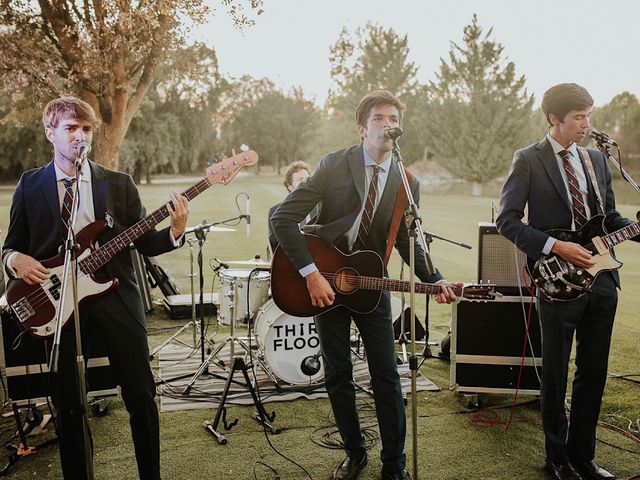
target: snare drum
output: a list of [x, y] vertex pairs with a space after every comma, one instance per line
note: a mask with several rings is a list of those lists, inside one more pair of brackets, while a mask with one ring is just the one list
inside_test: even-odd
[[324, 372], [320, 358], [320, 369], [316, 374], [309, 376], [302, 371], [302, 363], [307, 358], [320, 353], [320, 343], [313, 317], [294, 317], [284, 313], [276, 305], [272, 299], [260, 308], [257, 315], [255, 325], [255, 332], [259, 348], [268, 366], [277, 377], [286, 382], [293, 385], [305, 385], [314, 384], [322, 381], [324, 377]]
[[[253, 319], [259, 308], [269, 299], [270, 273], [265, 271], [255, 271], [251, 276], [250, 285], [248, 281], [251, 270], [237, 269], [220, 270], [220, 288], [219, 295], [218, 322], [222, 325], [230, 326], [232, 315], [236, 324], [246, 325], [250, 314]], [[247, 295], [249, 299], [249, 313], [247, 309]]]

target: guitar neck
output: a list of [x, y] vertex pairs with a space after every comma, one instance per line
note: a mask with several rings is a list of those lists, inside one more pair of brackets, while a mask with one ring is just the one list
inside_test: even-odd
[[640, 222], [636, 222], [604, 236], [603, 235], [602, 239], [609, 248], [615, 247], [614, 246], [640, 234]]
[[[169, 212], [166, 203], [103, 245], [82, 261], [79, 264], [81, 271], [87, 274], [91, 274], [103, 266], [110, 261], [112, 257], [135, 241], [169, 216]], [[181, 193], [190, 201], [212, 185], [208, 178], [204, 179]]]
[[[355, 276], [350, 279], [356, 284], [355, 287], [366, 290], [387, 291], [406, 292], [410, 292], [410, 281], [405, 281], [378, 277], [366, 276]], [[428, 294], [440, 293], [441, 289], [439, 285], [417, 282], [415, 284], [415, 293]], [[458, 287], [450, 286], [456, 295], [462, 294], [462, 287]], [[331, 278], [336, 276], [333, 273], [329, 274], [323, 273], [324, 277]]]

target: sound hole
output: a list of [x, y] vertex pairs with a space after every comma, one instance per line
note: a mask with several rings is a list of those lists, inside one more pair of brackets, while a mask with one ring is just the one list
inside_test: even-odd
[[351, 293], [358, 288], [358, 275], [356, 271], [350, 268], [344, 268], [336, 271], [336, 276], [334, 282], [336, 290], [343, 294], [347, 294]]

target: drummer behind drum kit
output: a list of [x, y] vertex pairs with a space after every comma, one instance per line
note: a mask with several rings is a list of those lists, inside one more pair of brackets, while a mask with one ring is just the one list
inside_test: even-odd
[[[219, 325], [231, 327], [231, 335], [225, 343], [230, 343], [232, 362], [234, 355], [234, 343], [240, 345], [254, 361], [261, 365], [276, 387], [281, 387], [283, 382], [291, 386], [307, 386], [320, 384], [324, 378], [324, 372], [320, 360], [320, 344], [313, 317], [295, 317], [282, 312], [270, 297], [270, 263], [256, 258], [245, 261], [227, 261], [219, 263], [229, 268], [218, 270], [220, 281], [218, 315]], [[235, 327], [249, 328], [249, 335], [256, 339], [257, 352], [253, 351], [245, 342], [246, 338], [235, 336]], [[220, 345], [211, 355], [217, 354], [221, 349]]]

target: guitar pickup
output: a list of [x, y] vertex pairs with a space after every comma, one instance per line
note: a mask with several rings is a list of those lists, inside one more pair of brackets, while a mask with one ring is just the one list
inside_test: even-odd
[[35, 315], [35, 310], [27, 299], [23, 297], [13, 304], [11, 306], [12, 309], [19, 321], [23, 323], [33, 316]]
[[59, 288], [61, 284], [61, 282], [58, 276], [54, 274], [50, 278], [50, 279], [52, 285], [48, 289], [48, 290], [51, 295], [55, 300], [59, 300], [60, 298], [60, 290]]
[[591, 239], [599, 255], [605, 255], [609, 253], [609, 249], [608, 248], [605, 244], [602, 238], [598, 236]]

